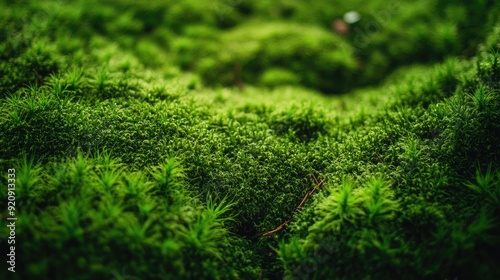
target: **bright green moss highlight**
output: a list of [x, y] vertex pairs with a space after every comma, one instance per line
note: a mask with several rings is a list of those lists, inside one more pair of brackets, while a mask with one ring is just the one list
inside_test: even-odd
[[[132, 276], [141, 279], [440, 279], [468, 278], [498, 279], [500, 158], [500, 27], [494, 24], [500, 8], [492, 2], [404, 1], [350, 1], [363, 16], [357, 27], [364, 28], [390, 7], [392, 14], [379, 31], [356, 43], [356, 31], [344, 36], [332, 33], [330, 23], [348, 8], [345, 3], [289, 1], [276, 2], [218, 1], [215, 7], [195, 1], [154, 1], [147, 5], [136, 1], [28, 1], [0, 3], [0, 146], [0, 167], [16, 169], [16, 272], [13, 279], [124, 279]], [[313, 178], [326, 181], [323, 187], [297, 208], [306, 193], [317, 186]], [[290, 223], [268, 238], [261, 236], [292, 219]], [[0, 192], [0, 209], [6, 209], [7, 191]], [[2, 238], [8, 234], [5, 218], [1, 220]], [[1, 176], [2, 190], [7, 190], [7, 176]]]

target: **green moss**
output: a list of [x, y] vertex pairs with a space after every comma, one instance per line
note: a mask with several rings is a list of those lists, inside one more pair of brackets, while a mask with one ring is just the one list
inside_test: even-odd
[[300, 80], [299, 76], [285, 69], [277, 68], [273, 68], [268, 70], [261, 75], [259, 84], [266, 86], [271, 86], [271, 87], [275, 86], [286, 85], [296, 85], [300, 84]]
[[[498, 26], [491, 24], [499, 9], [490, 2], [462, 5], [425, 1], [418, 3], [403, 2], [387, 22], [381, 20], [387, 1], [353, 1], [352, 6], [363, 15], [356, 28], [376, 22], [382, 27], [368, 37], [364, 47], [356, 43], [356, 29], [344, 37], [330, 32], [330, 22], [352, 8], [340, 3], [287, 1], [283, 3], [220, 1], [213, 7], [193, 1], [155, 1], [148, 5], [132, 1], [52, 1], [41, 3], [26, 0], [23, 5], [2, 3], [0, 10], [0, 76], [0, 167], [16, 169], [16, 260], [21, 268], [13, 279], [90, 279], [134, 277], [148, 279], [295, 279], [426, 278], [453, 279], [457, 277], [498, 279], [498, 215], [500, 103], [499, 98]], [[469, 17], [481, 29], [477, 34], [466, 25]], [[6, 206], [8, 192], [0, 192], [0, 206]], [[1, 176], [0, 183], [7, 190], [7, 176]], [[2, 236], [9, 234], [2, 218]], [[319, 93], [349, 92], [340, 96]]]
[[235, 85], [239, 82], [254, 84], [258, 81], [259, 76], [266, 67], [285, 67], [296, 76], [300, 76], [303, 85], [318, 89], [327, 92], [338, 92], [343, 91], [351, 85], [352, 74], [356, 68], [351, 48], [339, 38], [328, 32], [318, 28], [306, 27], [295, 24], [269, 23], [251, 23], [232, 30], [221, 38], [215, 53], [205, 54], [209, 57], [200, 61], [197, 70], [208, 84]]

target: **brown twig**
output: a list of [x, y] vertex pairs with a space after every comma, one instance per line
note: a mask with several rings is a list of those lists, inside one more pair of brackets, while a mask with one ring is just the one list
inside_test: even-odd
[[305, 197], [303, 199], [297, 208], [297, 209], [301, 209], [303, 205], [306, 201], [312, 194], [312, 193], [314, 190], [314, 189], [306, 193]]
[[[296, 209], [296, 210], [300, 210], [310, 196], [312, 196], [316, 190], [319, 191], [325, 180], [325, 179], [318, 181], [318, 179], [314, 175], [312, 175], [315, 185], [315, 187], [306, 193], [306, 194]], [[274, 229], [263, 234], [263, 237], [267, 237], [272, 235], [280, 231], [287, 225], [294, 220], [292, 218], [282, 223], [281, 225]]]
[[236, 63], [233, 70], [234, 80], [236, 84], [241, 91], [244, 90], [245, 86], [245, 85], [242, 80], [241, 74], [242, 70], [242, 66], [241, 63]]
[[283, 223], [275, 229], [267, 232], [263, 234], [263, 237], [265, 237], [273, 235], [273, 234], [278, 232], [280, 231], [288, 224], [292, 221], [293, 221], [293, 218], [292, 218], [288, 220]]
[[[324, 178], [322, 181], [318, 181], [318, 180], [313, 173], [312, 177], [313, 175], [314, 182], [318, 188], [318, 192], [319, 191], [325, 180]], [[316, 189], [315, 187], [314, 189]]]
[[378, 152], [374, 152], [374, 155], [378, 158], [381, 163], [385, 163], [384, 162], [380, 156]]
[[40, 86], [44, 84], [43, 80], [41, 78], [35, 69], [32, 69], [33, 72], [35, 76], [40, 84]]

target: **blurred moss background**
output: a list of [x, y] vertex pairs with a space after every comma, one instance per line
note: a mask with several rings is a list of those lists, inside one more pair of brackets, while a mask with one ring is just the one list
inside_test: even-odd
[[[30, 45], [30, 37], [41, 37], [56, 44], [59, 52], [72, 53], [76, 48], [80, 56], [96, 50], [99, 45], [110, 43], [131, 51], [145, 66], [168, 75], [186, 71], [199, 75], [206, 85], [241, 86], [247, 84], [271, 87], [285, 83], [305, 86], [326, 93], [345, 92], [354, 88], [378, 83], [398, 67], [412, 63], [433, 63], [451, 56], [472, 57], [477, 51], [478, 45], [498, 18], [491, 11], [499, 7], [494, 1], [394, 1], [303, 1], [293, 0], [272, 2], [264, 1], [225, 0], [203, 1], [151, 1], [146, 4], [135, 1], [58, 1], [2, 1], [2, 41], [9, 43], [3, 45], [2, 54], [3, 61], [20, 57]], [[332, 26], [333, 20], [342, 19], [347, 11], [356, 11], [361, 16], [359, 21], [349, 25], [349, 32], [340, 34]], [[60, 66], [56, 58], [38, 70], [43, 77]], [[23, 82], [34, 75], [19, 73], [13, 77]], [[4, 79], [1, 89], [12, 90], [6, 84], [16, 84], [14, 80]]]

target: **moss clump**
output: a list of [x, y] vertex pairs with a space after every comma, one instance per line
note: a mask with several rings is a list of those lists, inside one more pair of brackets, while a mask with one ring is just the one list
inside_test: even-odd
[[235, 85], [239, 82], [243, 83], [258, 84], [259, 76], [265, 74], [263, 70], [269, 67], [286, 67], [289, 72], [300, 79], [300, 84], [326, 92], [341, 92], [352, 86], [352, 76], [357, 67], [353, 56], [353, 52], [349, 45], [341, 39], [330, 33], [319, 28], [307, 27], [291, 23], [251, 23], [239, 27], [226, 33], [220, 38], [220, 43], [214, 48], [215, 52], [203, 54], [206, 57], [196, 63], [195, 69], [204, 79], [207, 84]]
[[264, 86], [269, 86], [271, 87], [287, 85], [300, 85], [300, 80], [299, 76], [288, 70], [281, 68], [272, 68], [267, 70], [260, 76], [259, 83]]
[[43, 167], [25, 158], [15, 166], [17, 173], [16, 201], [19, 206], [16, 239], [25, 242], [32, 240], [39, 245], [18, 246], [16, 261], [25, 264], [24, 268], [16, 273], [15, 279], [31, 278], [48, 279], [56, 272], [58, 278], [96, 279], [108, 275], [116, 276], [128, 272], [136, 277], [152, 279], [219, 278], [241, 278], [256, 277], [258, 269], [247, 265], [253, 257], [248, 250], [234, 252], [234, 248], [243, 248], [244, 241], [238, 237], [230, 235], [228, 230], [234, 218], [229, 213], [234, 205], [225, 199], [216, 202], [209, 196], [204, 203], [187, 191], [183, 171], [173, 158], [167, 159], [164, 164], [149, 170], [132, 172], [116, 158], [112, 158], [109, 153], [97, 153], [89, 158], [78, 152], [77, 157]]

